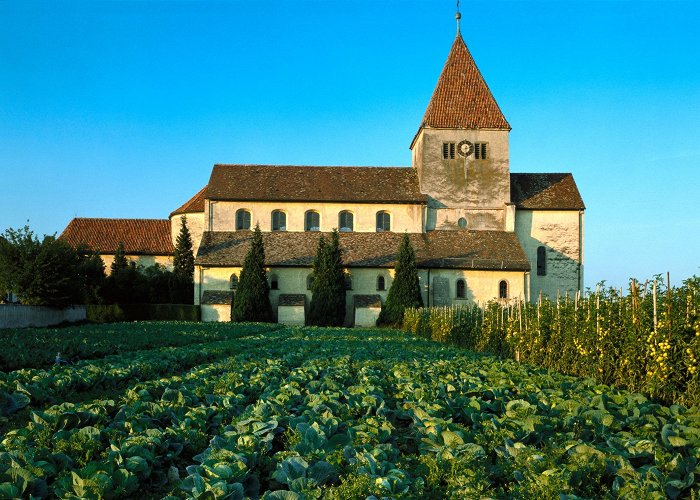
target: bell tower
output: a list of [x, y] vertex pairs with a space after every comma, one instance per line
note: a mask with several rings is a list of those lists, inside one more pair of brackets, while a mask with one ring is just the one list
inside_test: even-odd
[[474, 61], [460, 33], [459, 24], [461, 15], [457, 12], [457, 34], [420, 126], [411, 144], [413, 166], [418, 172], [421, 192], [429, 196], [425, 230], [457, 229], [514, 230], [514, 209], [510, 202], [510, 181], [508, 135], [511, 128], [500, 109]]

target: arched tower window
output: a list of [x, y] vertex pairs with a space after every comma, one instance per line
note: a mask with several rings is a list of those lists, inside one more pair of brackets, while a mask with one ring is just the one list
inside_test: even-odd
[[232, 290], [237, 290], [238, 284], [238, 277], [235, 273], [230, 276], [229, 284], [229, 288]]
[[543, 246], [539, 246], [537, 249], [537, 276], [546, 276], [546, 248]]
[[507, 281], [503, 280], [499, 282], [499, 299], [507, 299], [508, 297], [508, 285]]
[[308, 210], [305, 214], [305, 231], [320, 231], [320, 216], [318, 211], [312, 210]]
[[387, 232], [391, 230], [391, 217], [389, 212], [383, 211], [379, 211], [376, 215], [376, 232]]
[[346, 275], [345, 278], [345, 286], [346, 290], [352, 290], [352, 277], [348, 275]]
[[270, 278], [270, 289], [273, 290], [278, 290], [279, 288], [279, 281], [277, 276], [275, 275], [271, 275]]
[[272, 231], [286, 231], [286, 213], [280, 210], [274, 210], [272, 213]]
[[377, 291], [382, 291], [386, 290], [386, 286], [385, 277], [381, 275], [377, 277], [377, 283], [376, 287]]
[[249, 210], [243, 209], [239, 209], [236, 213], [236, 230], [250, 230], [251, 226], [251, 214]]
[[467, 298], [466, 297], [466, 283], [464, 279], [458, 279], [456, 282], [456, 298], [461, 299]]
[[348, 211], [341, 211], [339, 214], [339, 232], [352, 232], [354, 229], [354, 217], [352, 213]]
[[314, 281], [314, 277], [312, 273], [307, 276], [306, 285], [307, 290], [311, 290]]

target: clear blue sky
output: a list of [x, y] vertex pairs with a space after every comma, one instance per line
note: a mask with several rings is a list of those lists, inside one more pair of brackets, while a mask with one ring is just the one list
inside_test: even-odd
[[[163, 218], [206, 184], [213, 163], [255, 163], [329, 165], [410, 165], [410, 146], [455, 35], [454, 1], [60, 1], [0, 0], [0, 231], [28, 223], [38, 234], [60, 232], [74, 216]], [[462, 33], [511, 127], [511, 172], [573, 172], [586, 204], [585, 275], [587, 287], [603, 279], [619, 287], [631, 276], [643, 278], [670, 271], [673, 282], [700, 272], [700, 28], [700, 1], [542, 1], [462, 1]]]

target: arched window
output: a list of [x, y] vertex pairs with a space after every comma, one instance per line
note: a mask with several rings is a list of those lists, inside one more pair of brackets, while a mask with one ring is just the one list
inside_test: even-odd
[[464, 279], [458, 279], [456, 282], [456, 298], [461, 299], [467, 298], [466, 297], [466, 283]]
[[305, 212], [305, 231], [320, 231], [320, 216], [318, 212], [314, 210], [310, 210]]
[[503, 280], [499, 282], [499, 299], [507, 299], [508, 297], [508, 285], [507, 281]]
[[345, 280], [345, 286], [346, 290], [352, 290], [352, 278], [348, 275], [346, 275]]
[[249, 210], [241, 209], [236, 212], [236, 230], [250, 230], [251, 226], [251, 214]]
[[377, 277], [377, 283], [376, 285], [377, 291], [382, 291], [386, 290], [386, 285], [384, 276], [381, 275]]
[[537, 276], [546, 276], [546, 248], [543, 246], [539, 246], [537, 249]]
[[272, 213], [272, 231], [286, 231], [286, 215], [283, 211], [279, 210], [274, 210]]
[[341, 211], [339, 214], [339, 232], [352, 232], [354, 229], [354, 217], [352, 213], [348, 211]]
[[306, 285], [307, 290], [311, 290], [314, 280], [313, 274], [310, 274], [307, 276]]
[[466, 229], [467, 225], [467, 221], [466, 218], [462, 217], [458, 219], [458, 227], [463, 228], [461, 229]]
[[376, 232], [385, 232], [391, 230], [391, 217], [389, 213], [385, 211], [379, 211], [376, 215]]
[[238, 286], [238, 277], [235, 273], [230, 276], [229, 287], [232, 290], [236, 290]]
[[275, 275], [271, 275], [270, 278], [270, 289], [273, 290], [278, 290], [279, 288], [279, 281], [277, 276]]

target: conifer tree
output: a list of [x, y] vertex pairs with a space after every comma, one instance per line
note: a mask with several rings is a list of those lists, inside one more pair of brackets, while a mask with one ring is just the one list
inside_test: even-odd
[[257, 224], [254, 231], [251, 247], [245, 257], [238, 284], [232, 303], [231, 314], [231, 320], [235, 322], [251, 321], [260, 322], [271, 322], [273, 317], [271, 304], [269, 298], [269, 287], [265, 267], [265, 255], [262, 234]]
[[123, 242], [120, 241], [116, 250], [113, 262], [111, 263], [110, 270], [111, 274], [113, 274], [117, 271], [126, 269], [129, 267], [127, 259]]
[[327, 244], [323, 236], [319, 241], [313, 269], [312, 298], [309, 310], [308, 324], [322, 326], [343, 326], [345, 318], [346, 300], [345, 275], [343, 269], [338, 230], [334, 230]]
[[390, 288], [385, 302], [382, 307], [377, 323], [381, 325], [400, 325], [403, 319], [404, 310], [409, 307], [422, 307], [423, 303], [418, 276], [414, 250], [407, 234], [404, 234], [398, 253], [394, 279]]
[[176, 240], [176, 246], [174, 254], [173, 267], [174, 274], [179, 278], [192, 284], [194, 275], [194, 261], [195, 261], [191, 236], [187, 226], [186, 216], [181, 216], [181, 227]]

